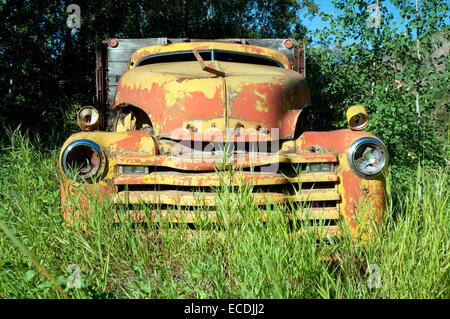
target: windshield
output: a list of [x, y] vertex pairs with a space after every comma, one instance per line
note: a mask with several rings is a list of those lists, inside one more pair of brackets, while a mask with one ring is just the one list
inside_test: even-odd
[[[280, 67], [284, 66], [278, 61], [259, 55], [228, 51], [216, 50], [198, 50], [199, 53], [203, 60], [208, 61], [214, 61], [214, 60], [226, 62], [232, 62], [262, 65]], [[149, 56], [140, 61], [137, 66], [141, 66], [150, 64], [161, 63], [174, 62], [197, 61], [195, 56], [192, 51], [179, 52], [162, 54]]]

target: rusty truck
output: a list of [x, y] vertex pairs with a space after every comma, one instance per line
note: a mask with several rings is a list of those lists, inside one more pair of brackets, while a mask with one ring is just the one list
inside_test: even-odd
[[[138, 39], [112, 39], [104, 40], [97, 49], [96, 86], [96, 105], [81, 108], [77, 114], [77, 121], [82, 131], [69, 137], [61, 148], [59, 162], [62, 175], [61, 184], [61, 200], [65, 219], [69, 224], [75, 222], [77, 209], [87, 206], [87, 192], [70, 205], [68, 198], [82, 185], [96, 187], [99, 199], [107, 197], [117, 206], [122, 205], [135, 220], [143, 219], [136, 205], [147, 204], [152, 217], [164, 216], [175, 222], [180, 222], [180, 211], [185, 222], [192, 222], [198, 213], [197, 206], [202, 206], [202, 213], [214, 220], [217, 188], [223, 180], [219, 173], [238, 169], [240, 182], [234, 177], [227, 182], [230, 187], [243, 182], [252, 187], [251, 197], [261, 209], [261, 218], [267, 218], [267, 205], [290, 204], [294, 218], [331, 221], [324, 229], [329, 236], [339, 236], [341, 230], [336, 221], [342, 221], [354, 239], [361, 235], [361, 225], [377, 225], [381, 222], [385, 205], [385, 170], [388, 154], [384, 143], [374, 135], [365, 131], [369, 118], [363, 105], [350, 106], [347, 111], [348, 129], [312, 131], [306, 113], [312, 107], [309, 89], [305, 77], [305, 46], [292, 39], [216, 39], [212, 40], [160, 38]], [[198, 193], [202, 194], [203, 201], [198, 200]]]

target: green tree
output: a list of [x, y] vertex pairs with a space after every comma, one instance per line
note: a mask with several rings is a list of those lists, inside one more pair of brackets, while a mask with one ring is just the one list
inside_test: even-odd
[[[322, 38], [322, 46], [311, 50], [309, 67], [314, 69], [311, 80], [314, 103], [319, 107], [318, 114], [320, 128], [344, 127], [345, 110], [351, 105], [362, 104], [366, 106], [370, 114], [371, 123], [369, 129], [386, 142], [394, 165], [415, 167], [418, 160], [427, 165], [445, 165], [448, 127], [448, 44], [449, 28], [445, 24], [445, 19], [448, 15], [448, 2], [444, 0], [422, 1], [407, 1], [392, 1], [393, 5], [398, 9], [406, 30], [400, 33], [392, 13], [388, 12], [385, 5], [386, 1], [379, 1], [381, 20], [379, 26], [367, 22], [371, 13], [367, 10], [373, 2], [365, 0], [334, 0], [334, 7], [343, 13], [338, 15], [321, 13], [322, 19], [330, 21], [330, 27], [316, 33]], [[349, 39], [353, 39], [353, 44], [343, 45]], [[324, 116], [327, 112], [333, 113], [330, 117]], [[330, 48], [334, 41], [334, 50]]]
[[117, 1], [110, 0], [102, 1], [82, 0], [76, 1], [81, 10], [81, 29], [70, 30], [66, 24], [69, 13], [65, 10], [72, 1], [52, 0], [39, 1], [19, 0], [14, 1], [4, 0], [0, 2], [0, 119], [4, 124], [14, 127], [20, 124], [22, 129], [26, 129], [62, 140], [67, 136], [65, 119], [72, 115], [74, 106], [82, 104], [92, 104], [95, 93], [95, 55], [96, 45], [101, 41], [111, 37], [135, 38], [148, 37], [231, 38], [262, 37], [303, 37], [306, 31], [299, 18], [298, 13], [313, 14], [316, 7], [311, 0], [296, 1], [292, 0], [264, 1], [227, 0], [183, 1], [169, 0], [155, 1], [145, 0]]

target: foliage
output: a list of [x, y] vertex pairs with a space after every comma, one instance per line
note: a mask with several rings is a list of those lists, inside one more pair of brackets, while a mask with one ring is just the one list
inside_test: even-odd
[[[40, 133], [47, 145], [60, 144], [75, 128], [73, 117], [75, 109], [80, 105], [92, 104], [95, 93], [95, 47], [100, 41], [112, 37], [187, 37], [198, 38], [291, 37], [308, 41], [306, 23], [300, 21], [300, 16], [314, 16], [320, 7], [310, 0], [296, 1], [291, 0], [273, 1], [252, 0], [208, 1], [155, 1], [135, 0], [130, 2], [104, 1], [78, 1], [81, 11], [81, 29], [71, 30], [65, 25], [69, 14], [65, 10], [68, 3], [58, 0], [36, 2], [22, 0], [0, 2], [0, 119], [10, 127], [21, 125], [22, 130], [30, 130], [31, 134]], [[345, 127], [345, 110], [350, 105], [360, 103], [367, 107], [371, 118], [369, 130], [379, 136], [388, 145], [392, 166], [414, 168], [419, 159], [423, 165], [438, 166], [447, 165], [448, 137], [448, 29], [444, 21], [448, 14], [448, 4], [445, 0], [419, 1], [419, 11], [416, 15], [415, 1], [391, 1], [399, 11], [406, 31], [400, 32], [392, 14], [386, 10], [386, 1], [380, 1], [382, 17], [380, 28], [372, 28], [366, 24], [370, 14], [366, 9], [373, 3], [368, 0], [337, 1], [333, 2], [340, 15], [319, 13], [322, 19], [330, 21], [330, 26], [318, 32], [322, 40], [321, 46], [307, 48], [307, 73], [315, 111], [313, 128], [323, 130]], [[418, 33], [419, 48], [417, 53], [416, 38]], [[419, 107], [417, 113], [416, 94]]]
[[[73, 298], [151, 297], [160, 298], [450, 298], [449, 214], [448, 137], [448, 66], [443, 45], [448, 44], [448, 28], [444, 22], [449, 6], [444, 0], [419, 1], [419, 16], [414, 1], [392, 1], [400, 11], [406, 25], [406, 32], [397, 31], [393, 15], [385, 10], [381, 0], [383, 20], [380, 28], [367, 28], [369, 0], [333, 1], [342, 14], [338, 16], [321, 13], [321, 18], [330, 20], [330, 28], [321, 30], [322, 46], [308, 48], [307, 72], [315, 111], [314, 128], [324, 130], [345, 127], [345, 110], [350, 105], [360, 103], [367, 107], [371, 118], [369, 129], [385, 141], [390, 151], [391, 168], [387, 178], [388, 205], [383, 236], [374, 238], [365, 248], [351, 241], [316, 242], [312, 236], [298, 236], [288, 227], [282, 206], [274, 209], [267, 224], [262, 224], [258, 218], [260, 211], [253, 205], [245, 187], [223, 196], [218, 206], [219, 217], [231, 212], [243, 221], [242, 227], [223, 227], [226, 231], [219, 232], [206, 228], [193, 235], [191, 230], [182, 227], [174, 229], [163, 223], [157, 230], [151, 223], [131, 226], [131, 220], [124, 218], [114, 225], [106, 212], [111, 210], [111, 203], [92, 200], [93, 218], [84, 225], [66, 226], [61, 213], [57, 159], [60, 145], [74, 129], [74, 112], [80, 105], [91, 104], [95, 88], [95, 44], [110, 37], [190, 37], [194, 38], [247, 37], [285, 37], [304, 38], [308, 30], [299, 20], [299, 13], [316, 14], [317, 6], [311, 1], [210, 0], [206, 1], [77, 1], [82, 10], [81, 29], [71, 32], [66, 25], [68, 2], [59, 1], [5, 1], [0, 2], [0, 120], [8, 126], [20, 128], [12, 132], [3, 128], [0, 142], [0, 298], [60, 298], [67, 294]], [[361, 272], [362, 265], [378, 265], [381, 276], [381, 287], [372, 289], [366, 285], [372, 274]], [[71, 274], [69, 266], [74, 264], [82, 271], [78, 289], [70, 287]], [[323, 262], [330, 251], [336, 254], [338, 262]], [[419, 103], [419, 113], [416, 109], [416, 95]], [[420, 41], [417, 55], [416, 38]]]
[[[368, 110], [371, 122], [368, 130], [377, 135], [387, 144], [394, 167], [415, 168], [418, 161], [427, 166], [440, 166], [447, 165], [448, 134], [448, 43], [449, 31], [444, 19], [448, 16], [448, 2], [444, 0], [428, 1], [419, 1], [418, 12], [414, 1], [393, 1], [405, 26], [405, 31], [401, 32], [397, 29], [393, 14], [386, 10], [385, 1], [379, 1], [382, 19], [378, 28], [368, 22], [370, 12], [366, 11], [373, 1], [357, 0], [343, 1], [335, 0], [334, 4], [339, 14], [320, 13], [322, 19], [330, 22], [330, 26], [316, 32], [323, 44], [310, 52], [310, 84], [315, 105], [319, 107], [317, 124], [320, 129], [329, 129], [330, 126], [345, 127], [345, 111], [350, 105], [363, 104]], [[331, 48], [334, 40], [334, 49]]]
[[[382, 236], [374, 236], [364, 248], [346, 237], [341, 241], [315, 240], [313, 233], [300, 235], [296, 229], [288, 227], [289, 221], [282, 206], [269, 210], [267, 223], [261, 223], [261, 210], [252, 203], [251, 192], [246, 185], [227, 193], [223, 187], [216, 213], [223, 217], [219, 222], [220, 230], [211, 228], [207, 221], [199, 222], [195, 231], [182, 225], [172, 228], [164, 221], [157, 227], [145, 217], [143, 223], [132, 225], [126, 214], [115, 224], [111, 219], [112, 204], [107, 201], [98, 202], [95, 195], [90, 199], [91, 215], [83, 223], [66, 227], [61, 212], [56, 164], [57, 150], [45, 151], [40, 147], [33, 146], [29, 139], [16, 132], [11, 135], [11, 146], [0, 153], [0, 219], [23, 244], [40, 264], [39, 268], [4, 232], [0, 232], [0, 298], [62, 298], [63, 296], [40, 270], [45, 270], [64, 290], [72, 298], [450, 298], [449, 180], [448, 170], [418, 170], [410, 180], [406, 193], [388, 180], [388, 207], [385, 217], [385, 227]], [[80, 271], [78, 286], [73, 285], [74, 268]], [[416, 197], [418, 184], [423, 185], [423, 198]], [[324, 259], [334, 253], [336, 261], [330, 262]], [[379, 269], [379, 286], [374, 277]], [[239, 220], [239, 225], [229, 223]], [[71, 200], [77, 201], [76, 193]]]
[[96, 46], [100, 41], [113, 37], [136, 38], [149, 37], [234, 38], [257, 37], [303, 37], [306, 31], [297, 14], [304, 12], [313, 13], [316, 8], [312, 2], [307, 0], [302, 1], [286, 0], [278, 1], [242, 0], [220, 1], [216, 0], [200, 1], [176, 1], [172, 0], [160, 1], [137, 0], [129, 1], [96, 1], [84, 0], [76, 1], [81, 10], [81, 25], [79, 29], [69, 29], [66, 24], [69, 14], [66, 9], [70, 2], [58, 0], [34, 1], [23, 0], [15, 1], [0, 1], [0, 120], [15, 128], [20, 124], [22, 129], [52, 137], [51, 141], [62, 143], [74, 127], [65, 124], [65, 114], [71, 114], [76, 105], [92, 105], [95, 94], [95, 66]]

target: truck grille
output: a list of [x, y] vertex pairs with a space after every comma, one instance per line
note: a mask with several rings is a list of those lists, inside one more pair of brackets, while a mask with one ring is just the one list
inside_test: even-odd
[[[218, 198], [225, 189], [230, 193], [237, 193], [250, 185], [249, 191], [255, 204], [261, 208], [261, 218], [265, 221], [275, 205], [286, 205], [288, 214], [295, 219], [328, 221], [329, 233], [337, 234], [335, 223], [339, 218], [339, 208], [340, 195], [337, 188], [339, 178], [335, 171], [338, 159], [334, 153], [311, 153], [297, 156], [280, 157], [268, 156], [257, 158], [252, 167], [245, 160], [241, 162], [240, 169], [235, 172], [215, 170], [212, 164], [204, 161], [186, 166], [177, 164], [177, 159], [154, 156], [141, 157], [131, 156], [119, 156], [116, 160], [116, 170], [118, 174], [114, 181], [117, 191], [113, 202], [128, 211], [135, 220], [143, 220], [147, 210], [147, 217], [154, 221], [163, 219], [173, 223], [183, 222], [192, 223], [196, 220], [205, 218], [212, 222], [217, 221], [216, 207], [218, 203]], [[124, 166], [144, 166], [143, 173], [123, 173], [131, 171], [120, 168]], [[146, 210], [142, 210], [142, 205], [146, 205]], [[273, 162], [276, 158], [280, 162]]]

